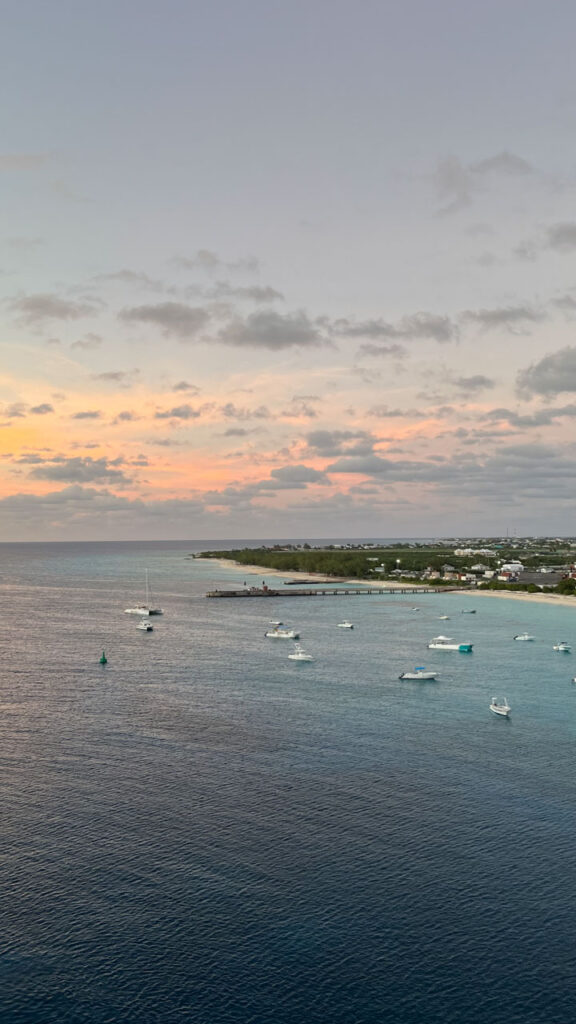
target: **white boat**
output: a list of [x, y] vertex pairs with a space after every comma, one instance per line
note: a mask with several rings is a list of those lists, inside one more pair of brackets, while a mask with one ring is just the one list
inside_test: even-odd
[[524, 634], [519, 634], [514, 636], [514, 641], [534, 641], [535, 637], [527, 633], [522, 633]]
[[132, 608], [125, 609], [125, 613], [130, 614], [134, 614], [142, 616], [159, 615], [163, 615], [163, 609], [153, 607], [151, 602], [148, 575], [148, 571], [146, 568], [145, 573], [145, 602], [142, 604]]
[[266, 631], [265, 637], [269, 638], [292, 639], [297, 640], [300, 636], [300, 632], [292, 628], [283, 627], [281, 623], [270, 623], [271, 628]]
[[458, 643], [452, 638], [444, 636], [435, 637], [428, 645], [428, 649], [457, 651], [464, 652], [472, 652], [473, 648], [473, 643]]
[[295, 661], [310, 662], [314, 661], [314, 659], [309, 653], [305, 652], [301, 644], [297, 643], [296, 642], [293, 653], [289, 654], [288, 658]]
[[153, 627], [148, 618], [144, 616], [138, 624], [136, 628], [141, 631], [149, 632], [153, 631]]
[[552, 646], [554, 651], [571, 652], [571, 647], [569, 643], [565, 642], [560, 642]]
[[450, 618], [450, 616], [446, 615], [443, 615], [439, 616], [440, 621], [441, 620], [449, 620]]
[[493, 697], [492, 701], [489, 706], [491, 711], [496, 714], [501, 716], [508, 717], [511, 710], [506, 698], [500, 699]]
[[352, 623], [347, 620], [342, 621], [344, 622], [338, 623], [338, 628], [349, 629], [353, 629], [354, 627]]
[[399, 677], [400, 680], [435, 680], [438, 674], [436, 671], [428, 671], [423, 667], [416, 667], [413, 671], [403, 672]]
[[420, 608], [416, 606], [415, 606], [410, 610], [415, 611], [420, 611]]
[[476, 609], [463, 609], [461, 612], [461, 614], [476, 614]]

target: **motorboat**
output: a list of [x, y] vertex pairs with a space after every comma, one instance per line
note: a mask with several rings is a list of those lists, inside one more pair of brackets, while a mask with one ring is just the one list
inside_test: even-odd
[[423, 667], [415, 667], [413, 671], [403, 672], [399, 677], [400, 680], [435, 680], [438, 674], [436, 671], [428, 671]]
[[420, 611], [420, 608], [416, 606], [411, 608], [412, 611], [416, 612]]
[[441, 620], [449, 620], [450, 618], [450, 616], [446, 615], [443, 615], [439, 616], [440, 621]]
[[476, 614], [476, 609], [463, 609], [462, 611], [461, 609], [461, 614]]
[[560, 642], [552, 646], [554, 651], [561, 651], [571, 653], [571, 647], [569, 643], [565, 642]]
[[493, 697], [492, 701], [489, 706], [490, 710], [494, 713], [501, 716], [508, 717], [511, 710], [506, 698], [501, 699]]
[[125, 609], [125, 614], [133, 614], [142, 616], [163, 615], [163, 609], [153, 607], [151, 603], [150, 591], [148, 577], [148, 569], [145, 572], [145, 602], [132, 608]]
[[440, 636], [436, 637], [427, 645], [429, 649], [457, 651], [468, 653], [473, 651], [473, 643], [458, 643], [452, 638], [440, 635]]
[[294, 651], [288, 655], [288, 659], [295, 661], [310, 662], [314, 661], [314, 658], [304, 650], [301, 644], [296, 643], [294, 647]]
[[270, 638], [291, 639], [296, 640], [300, 638], [300, 632], [292, 628], [283, 627], [282, 623], [270, 622], [270, 628], [265, 632], [265, 637]]
[[354, 627], [352, 623], [347, 620], [342, 621], [344, 622], [338, 623], [338, 628], [349, 629], [353, 629]]
[[535, 637], [527, 633], [522, 633], [524, 634], [519, 634], [514, 636], [514, 641], [534, 641]]
[[153, 631], [153, 627], [148, 618], [147, 617], [143, 617], [136, 627], [139, 631], [149, 632]]

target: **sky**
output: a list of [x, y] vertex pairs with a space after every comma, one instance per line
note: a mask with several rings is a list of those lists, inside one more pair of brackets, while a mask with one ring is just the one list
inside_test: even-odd
[[576, 474], [576, 69], [573, 58], [576, 7], [559, 0], [305, 0], [55, 0], [23, 0], [4, 12], [0, 51], [0, 84], [5, 98], [0, 148], [0, 535], [2, 541], [368, 537], [529, 534], [573, 535]]

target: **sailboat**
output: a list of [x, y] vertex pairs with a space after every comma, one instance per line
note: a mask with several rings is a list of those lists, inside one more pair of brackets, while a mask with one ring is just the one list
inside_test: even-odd
[[125, 609], [125, 613], [130, 614], [134, 614], [142, 616], [157, 615], [163, 615], [163, 609], [152, 607], [151, 603], [148, 576], [148, 571], [146, 568], [145, 573], [145, 603], [132, 608]]

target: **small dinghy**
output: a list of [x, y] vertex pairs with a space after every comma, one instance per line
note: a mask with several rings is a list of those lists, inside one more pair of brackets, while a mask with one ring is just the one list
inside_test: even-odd
[[140, 621], [136, 627], [140, 631], [149, 632], [153, 631], [153, 627], [151, 623], [150, 623], [148, 619], [143, 617]]

